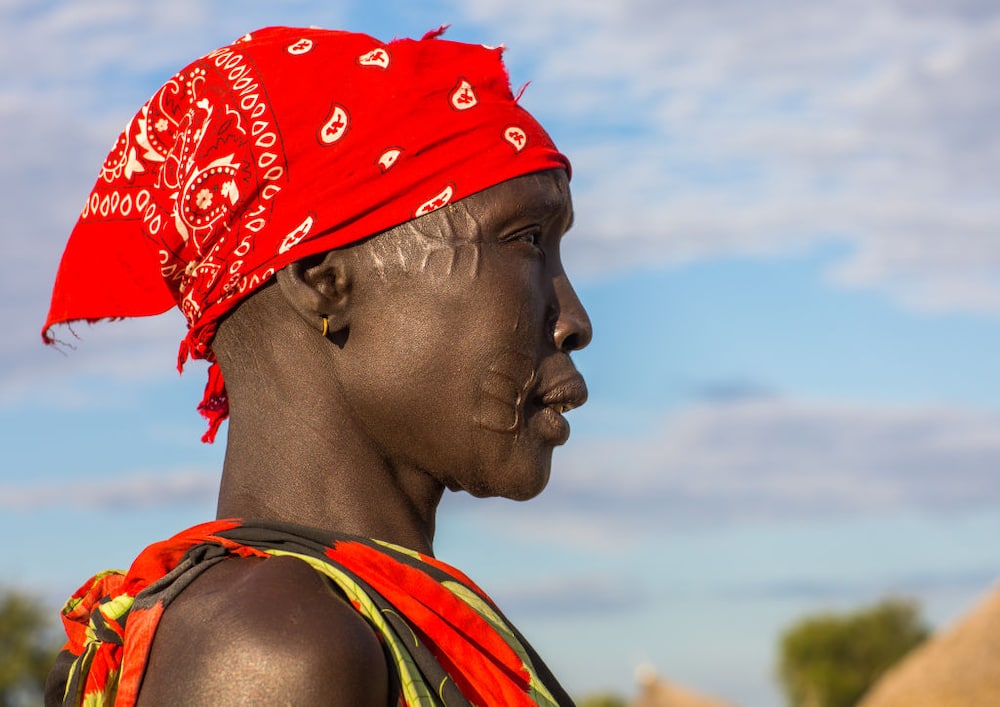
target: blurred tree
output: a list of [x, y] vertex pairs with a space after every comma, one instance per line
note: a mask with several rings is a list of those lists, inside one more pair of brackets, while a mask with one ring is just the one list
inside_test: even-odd
[[577, 707], [625, 707], [625, 698], [618, 695], [613, 692], [593, 692], [588, 695], [585, 695], [576, 701]]
[[591, 694], [584, 697], [577, 701], [578, 707], [626, 707], [626, 700], [615, 693], [605, 692]]
[[54, 661], [58, 648], [51, 631], [50, 610], [39, 601], [26, 594], [14, 591], [8, 591], [0, 594], [0, 707], [13, 707], [24, 705], [41, 704], [46, 676]]
[[850, 707], [856, 704], [866, 690], [892, 665], [927, 637], [928, 631], [921, 618], [917, 602], [899, 598], [888, 598], [875, 605], [847, 614], [826, 613], [805, 617], [787, 630], [781, 638], [778, 676], [789, 703], [795, 707]]

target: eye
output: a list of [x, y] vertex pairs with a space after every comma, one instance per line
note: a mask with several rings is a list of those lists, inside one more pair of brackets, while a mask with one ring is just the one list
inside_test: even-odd
[[540, 248], [541, 234], [541, 228], [537, 226], [533, 226], [528, 228], [522, 229], [505, 236], [501, 240], [505, 243], [526, 243], [536, 248]]

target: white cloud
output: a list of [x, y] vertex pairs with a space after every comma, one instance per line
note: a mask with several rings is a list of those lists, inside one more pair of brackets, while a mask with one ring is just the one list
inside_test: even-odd
[[[264, 4], [240, 3], [236, 13], [189, 0], [140, 4], [119, 0], [96, 0], [84, 3], [45, 1], [0, 3], [0, 64], [9, 68], [0, 75], [0, 153], [0, 209], [4, 213], [3, 257], [0, 266], [0, 313], [6, 334], [0, 342], [0, 405], [22, 402], [29, 394], [60, 404], [81, 400], [81, 394], [65, 383], [87, 373], [130, 379], [172, 376], [175, 352], [185, 329], [177, 316], [101, 326], [101, 332], [91, 334], [85, 324], [75, 327], [83, 342], [65, 330], [56, 332], [59, 339], [82, 344], [64, 360], [40, 347], [40, 333], [61, 251], [100, 166], [118, 131], [161, 82], [193, 58], [260, 25], [273, 24], [276, 14], [305, 22], [305, 7], [279, 10]], [[331, 20], [331, 10], [310, 13], [311, 20]]]
[[731, 255], [761, 255], [806, 249], [820, 239], [842, 239], [855, 248], [831, 275], [842, 285], [882, 289], [904, 305], [920, 309], [1000, 312], [1000, 205], [992, 187], [1000, 178], [1000, 140], [995, 129], [1000, 100], [991, 85], [1000, 53], [1000, 11], [986, 3], [848, 2], [821, 4], [766, 0], [751, 3], [723, 2], [532, 3], [480, 2], [467, 10], [478, 22], [503, 28], [514, 61], [525, 52], [537, 63], [536, 87], [525, 100], [564, 130], [577, 169], [578, 241], [588, 241], [583, 266], [595, 272], [652, 262], [666, 264]]
[[[557, 453], [552, 487], [527, 509], [504, 501], [475, 506], [477, 515], [536, 538], [574, 545], [613, 547], [624, 538], [670, 529], [767, 522], [787, 522], [878, 513], [917, 512], [946, 513], [1000, 506], [1000, 412], [950, 407], [890, 407], [775, 398], [761, 398], [695, 405], [681, 410], [666, 419], [657, 433], [645, 438], [573, 442]], [[456, 498], [459, 511], [472, 504]]]
[[[889, 407], [765, 397], [753, 397], [691, 405], [672, 414], [649, 437], [575, 441], [557, 452], [552, 486], [529, 505], [452, 496], [447, 504], [460, 512], [466, 509], [536, 537], [600, 545], [617, 542], [612, 531], [765, 522], [799, 521], [812, 518], [915, 511], [947, 513], [1000, 506], [1000, 412], [956, 407]], [[110, 504], [161, 505], [216, 493], [218, 471], [181, 469], [135, 473], [88, 483], [9, 484], [0, 488], [0, 506], [23, 509], [68, 503], [89, 506]]]
[[[1000, 179], [1000, 139], [995, 128], [1000, 106], [992, 75], [1000, 56], [1000, 12], [990, 3], [907, 0], [814, 4], [776, 0], [703, 2], [486, 0], [458, 5], [444, 14], [465, 37], [507, 43], [514, 81], [534, 80], [524, 102], [543, 117], [575, 159], [578, 217], [570, 264], [594, 275], [736, 255], [763, 257], [806, 251], [823, 240], [838, 239], [851, 246], [828, 275], [842, 286], [881, 289], [905, 305], [923, 310], [1000, 312], [1000, 203], [992, 188]], [[338, 25], [330, 10], [305, 2], [277, 9], [262, 3], [204, 5], [190, 0], [139, 5], [118, 0], [49, 2], [0, 4], [0, 63], [12, 69], [0, 76], [0, 152], [0, 207], [4, 214], [4, 259], [0, 266], [0, 302], [8, 336], [0, 354], [7, 389], [36, 370], [37, 335], [61, 249], [100, 163], [119, 128], [160, 81], [187, 61], [252, 27], [276, 21]]]
[[[502, 584], [491, 590], [493, 596], [504, 608], [508, 614], [524, 617], [537, 616], [547, 618], [587, 615], [600, 615], [607, 616], [641, 610], [647, 607], [649, 599], [641, 582], [634, 578], [630, 581], [620, 576], [610, 579], [605, 574], [595, 575], [577, 575], [555, 579], [535, 579], [526, 583], [522, 577], [517, 583]], [[628, 602], [622, 601], [622, 585], [631, 587]]]
[[[178, 346], [185, 333], [183, 318], [177, 310], [163, 316], [94, 324], [78, 323], [70, 327], [59, 327], [54, 333], [59, 343], [52, 347], [42, 345], [40, 331], [46, 310], [37, 307], [29, 317], [9, 304], [0, 306], [0, 315], [7, 324], [7, 337], [0, 341], [0, 365], [5, 369], [0, 378], [0, 406], [15, 406], [30, 401], [45, 401], [46, 405], [58, 408], [99, 405], [107, 390], [98, 395], [93, 390], [93, 381], [114, 379], [136, 384], [152, 384], [177, 377], [176, 364]], [[188, 362], [184, 376], [204, 376], [204, 362]]]
[[91, 478], [85, 481], [74, 480], [60, 483], [52, 481], [38, 484], [0, 484], [0, 509], [21, 512], [52, 508], [93, 509], [130, 509], [185, 506], [194, 503], [203, 503], [206, 498], [213, 498], [218, 492], [220, 473], [216, 470], [190, 469], [139, 472], [107, 478]]

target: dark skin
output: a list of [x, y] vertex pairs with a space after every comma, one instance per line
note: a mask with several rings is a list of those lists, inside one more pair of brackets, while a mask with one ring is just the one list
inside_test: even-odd
[[[364, 242], [295, 263], [279, 272], [274, 283], [247, 299], [221, 326], [212, 345], [226, 378], [232, 415], [218, 510], [218, 516], [267, 519], [381, 539], [431, 555], [437, 506], [445, 489], [518, 499], [535, 497], [547, 484], [553, 448], [565, 442], [569, 431], [562, 413], [586, 401], [586, 389], [569, 356], [591, 339], [590, 323], [563, 269], [558, 249], [573, 216], [566, 174], [556, 169], [511, 180]], [[295, 558], [229, 559], [204, 572], [167, 609], [158, 628], [139, 700], [142, 705], [176, 704], [180, 685], [187, 705], [284, 704], [383, 706], [397, 703], [390, 689], [390, 668], [375, 632], [317, 572]], [[330, 324], [327, 338], [320, 335], [324, 316]]]

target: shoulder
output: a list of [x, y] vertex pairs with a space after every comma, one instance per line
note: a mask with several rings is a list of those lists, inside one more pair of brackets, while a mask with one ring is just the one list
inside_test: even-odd
[[[167, 608], [156, 632], [139, 701], [142, 705], [183, 702], [191, 705], [266, 704], [355, 705], [384, 707], [389, 704], [389, 671], [380, 641], [366, 621], [312, 568], [296, 558], [278, 557], [261, 560], [231, 559], [219, 563], [198, 578]], [[178, 694], [178, 685], [183, 685], [183, 695]]]

